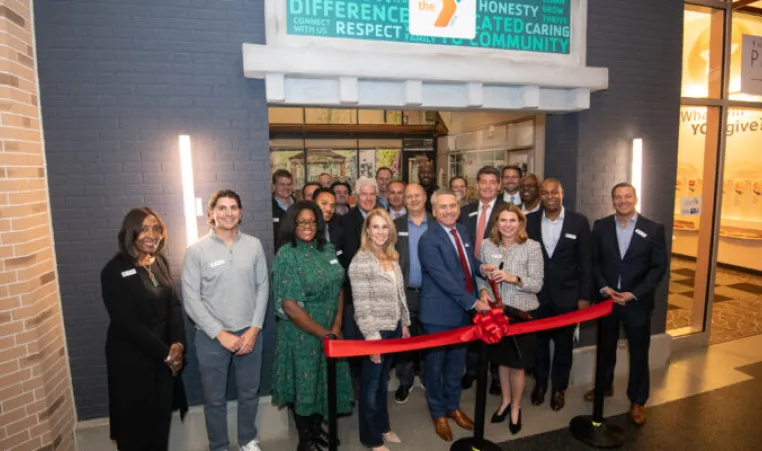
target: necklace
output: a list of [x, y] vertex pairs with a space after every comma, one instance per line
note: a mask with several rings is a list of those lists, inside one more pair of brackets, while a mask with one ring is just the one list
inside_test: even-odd
[[153, 273], [151, 269], [151, 263], [147, 264], [141, 265], [147, 272], [152, 283], [155, 289], [159, 287], [159, 283], [157, 279]]

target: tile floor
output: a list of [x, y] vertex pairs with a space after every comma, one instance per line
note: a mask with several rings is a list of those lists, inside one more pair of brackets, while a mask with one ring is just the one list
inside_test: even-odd
[[[753, 377], [737, 368], [762, 361], [762, 335], [712, 345], [708, 348], [675, 352], [668, 368], [652, 372], [650, 405], [658, 405], [750, 380]], [[486, 426], [485, 436], [497, 443], [513, 440], [567, 427], [571, 418], [577, 415], [591, 413], [593, 407], [582, 399], [587, 387], [573, 387], [568, 390], [566, 407], [559, 412], [553, 412], [546, 403], [538, 407], [532, 406], [528, 400], [532, 384], [530, 380], [523, 401], [523, 429], [517, 436], [511, 436], [506, 423]], [[390, 396], [390, 412], [392, 427], [400, 436], [405, 443], [390, 446], [391, 451], [449, 450], [450, 444], [444, 442], [435, 435], [426, 408], [423, 389], [416, 388], [411, 394], [409, 402], [403, 405], [394, 404]], [[116, 449], [108, 439], [108, 428], [104, 425], [97, 427], [81, 428], [77, 430], [79, 451], [112, 451]], [[182, 425], [177, 420], [173, 427], [173, 442], [172, 451], [199, 451], [207, 449], [205, 441], [199, 438], [181, 444], [174, 438], [182, 435], [200, 437], [204, 436], [203, 421]], [[340, 439], [342, 443], [340, 451], [363, 451], [358, 439], [356, 414], [339, 420]], [[618, 378], [615, 382], [615, 395], [605, 402], [605, 416], [624, 414], [630, 406], [625, 394], [627, 381]], [[263, 451], [290, 451], [296, 448], [296, 435], [292, 428], [291, 436], [285, 440], [262, 442]], [[474, 412], [474, 388], [464, 392], [462, 406], [466, 412]], [[499, 398], [489, 395], [486, 415], [488, 419], [497, 407]], [[457, 438], [467, 436], [466, 432], [454, 426], [453, 431]], [[235, 434], [233, 423], [230, 435]]]
[[[753, 335], [762, 334], [762, 276], [724, 268], [718, 267], [715, 288], [715, 302], [713, 307], [710, 345]], [[667, 331], [688, 326], [690, 322], [695, 280], [695, 262], [673, 256], [671, 266], [671, 274], [669, 288], [669, 302], [667, 316]]]

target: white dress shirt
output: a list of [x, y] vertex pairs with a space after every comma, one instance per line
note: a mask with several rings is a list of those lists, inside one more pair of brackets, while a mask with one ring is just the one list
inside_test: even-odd
[[543, 211], [541, 225], [542, 240], [546, 251], [549, 257], [552, 257], [555, 249], [560, 239], [565, 213], [564, 207], [562, 207], [560, 214], [556, 220], [552, 220], [547, 217], [545, 211]]
[[519, 192], [517, 191], [516, 193], [512, 195], [507, 192], [503, 192], [503, 199], [505, 202], [509, 202], [514, 204], [520, 207], [522, 203]]

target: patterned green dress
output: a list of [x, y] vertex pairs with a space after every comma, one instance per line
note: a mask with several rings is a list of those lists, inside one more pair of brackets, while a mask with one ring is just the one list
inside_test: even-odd
[[[344, 270], [337, 260], [335, 248], [330, 244], [325, 245], [322, 252], [299, 240], [296, 248], [288, 244], [281, 247], [276, 256], [272, 269], [275, 312], [278, 318], [276, 345], [273, 370], [272, 401], [279, 406], [293, 406], [297, 415], [306, 416], [318, 413], [327, 419], [328, 413], [327, 384], [327, 367], [323, 351], [322, 340], [302, 330], [289, 320], [282, 308], [283, 300], [295, 300], [318, 324], [327, 329], [331, 329], [338, 307], [338, 295], [344, 279]], [[340, 359], [337, 363], [337, 413], [350, 413], [352, 405], [352, 388], [348, 363]]]

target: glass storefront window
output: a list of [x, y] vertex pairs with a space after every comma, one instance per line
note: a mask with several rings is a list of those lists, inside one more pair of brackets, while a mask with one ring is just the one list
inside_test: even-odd
[[[733, 100], [762, 101], [762, 96], [744, 93], [741, 84], [742, 46], [742, 36], [747, 35], [762, 36], [762, 17], [746, 14], [734, 13], [732, 20], [731, 62], [730, 69], [729, 98]], [[761, 1], [758, 6], [762, 6]]]
[[357, 124], [357, 109], [324, 108], [305, 108], [305, 124], [323, 124], [346, 125]]
[[716, 177], [715, 165], [705, 163], [716, 161], [720, 129], [720, 110], [716, 107], [702, 107], [682, 106], [680, 112], [680, 123], [679, 130], [672, 245], [667, 322], [667, 331], [675, 337], [704, 331], [705, 320], [708, 268], [712, 265], [709, 261], [709, 251], [712, 238], [712, 216], [711, 208]]
[[269, 123], [272, 124], [304, 124], [304, 111], [302, 108], [286, 107], [268, 107]]
[[361, 124], [378, 125], [382, 124], [391, 125], [402, 125], [402, 111], [388, 110], [368, 110], [362, 109], [358, 111], [358, 123]]
[[722, 74], [724, 11], [691, 5], [686, 5], [684, 17], [683, 44], [682, 97], [707, 98], [720, 98], [722, 90]]

